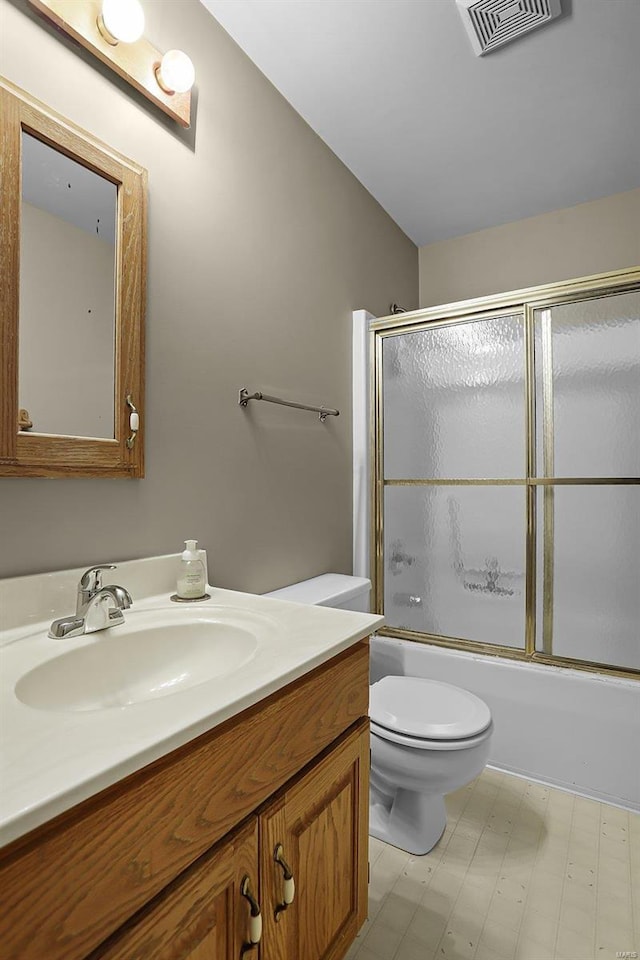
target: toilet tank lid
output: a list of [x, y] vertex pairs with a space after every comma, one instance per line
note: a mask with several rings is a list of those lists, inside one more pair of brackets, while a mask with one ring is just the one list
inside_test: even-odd
[[293, 602], [329, 606], [339, 605], [355, 597], [369, 592], [371, 588], [371, 583], [369, 579], [333, 573], [329, 573], [311, 579], [305, 580], [266, 594], [265, 596]]
[[472, 737], [487, 729], [491, 722], [491, 713], [486, 703], [469, 691], [443, 682], [420, 678], [401, 676], [386, 676], [370, 687], [370, 716], [372, 721], [382, 727], [418, 738], [434, 740], [457, 740]]

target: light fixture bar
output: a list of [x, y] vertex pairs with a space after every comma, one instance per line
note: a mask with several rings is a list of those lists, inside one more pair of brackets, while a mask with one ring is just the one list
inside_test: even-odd
[[162, 54], [143, 37], [132, 43], [118, 43], [114, 46], [104, 38], [98, 27], [98, 19], [101, 13], [101, 0], [29, 0], [30, 4], [57, 27], [66, 33], [88, 50], [183, 127], [190, 126], [191, 90], [184, 93], [174, 93], [164, 90], [157, 81], [156, 71], [162, 60]]

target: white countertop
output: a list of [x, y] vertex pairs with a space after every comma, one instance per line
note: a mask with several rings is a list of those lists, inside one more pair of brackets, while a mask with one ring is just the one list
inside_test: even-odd
[[[205, 681], [175, 694], [124, 706], [82, 711], [45, 710], [28, 706], [15, 696], [15, 683], [36, 665], [72, 649], [75, 644], [106, 643], [119, 627], [82, 637], [55, 641], [46, 636], [52, 618], [35, 622], [30, 615], [19, 626], [6, 603], [3, 620], [12, 626], [0, 635], [0, 845], [4, 845], [165, 754], [209, 730], [340, 653], [375, 630], [383, 621], [382, 617], [316, 606], [309, 606], [210, 587], [211, 600], [187, 606], [198, 613], [232, 608], [260, 618], [268, 627], [254, 657], [234, 673]], [[135, 600], [133, 609], [125, 611], [125, 620], [133, 620], [138, 612], [176, 608], [169, 600], [169, 591]], [[25, 581], [37, 578], [15, 578], [25, 597]], [[125, 585], [126, 577], [114, 574], [114, 579]], [[8, 596], [0, 591], [0, 603]]]

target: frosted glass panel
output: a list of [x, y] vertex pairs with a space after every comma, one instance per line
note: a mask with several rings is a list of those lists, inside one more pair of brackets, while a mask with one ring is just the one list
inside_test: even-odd
[[[554, 486], [553, 655], [624, 667], [640, 669], [640, 485], [600, 486], [571, 486]], [[540, 510], [539, 537], [542, 533], [543, 514]], [[538, 572], [540, 590], [543, 570]], [[540, 636], [536, 645], [542, 649]]]
[[[552, 360], [552, 403], [554, 418], [553, 475], [560, 477], [640, 477], [640, 446], [638, 434], [640, 419], [640, 294], [635, 292], [553, 307], [549, 310], [536, 311], [536, 362], [538, 401], [540, 406], [543, 392], [542, 372], [545, 324], [550, 325], [550, 340]], [[538, 444], [540, 454], [542, 418], [540, 414]], [[543, 476], [543, 460], [539, 459], [539, 471]]]
[[525, 470], [525, 411], [523, 322], [520, 316], [507, 316], [489, 320], [463, 323], [387, 337], [383, 341], [384, 436], [385, 477], [389, 479], [442, 478], [468, 479], [481, 478], [522, 478]]
[[388, 625], [422, 632], [519, 648], [524, 646], [525, 614], [525, 488], [516, 486], [388, 486], [385, 491], [384, 544], [385, 567], [384, 572], [385, 600], [384, 610]]

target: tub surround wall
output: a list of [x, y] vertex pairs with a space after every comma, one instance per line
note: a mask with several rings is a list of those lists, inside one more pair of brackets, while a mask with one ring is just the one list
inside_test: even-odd
[[[3, 479], [0, 493], [1, 577], [177, 551], [186, 536], [196, 536], [209, 552], [210, 577], [217, 585], [261, 593], [328, 570], [351, 573], [351, 311], [362, 306], [383, 315], [393, 299], [412, 309], [417, 303], [417, 249], [370, 195], [215, 22], [198, 0], [176, 0], [148, 5], [146, 34], [161, 50], [176, 46], [189, 52], [197, 69], [197, 100], [192, 131], [182, 132], [93, 58], [78, 52], [18, 0], [0, 0], [0, 64], [6, 77], [149, 170], [146, 478], [142, 481]], [[242, 386], [297, 400], [339, 407], [341, 415], [320, 426], [314, 414], [258, 403], [243, 411], [236, 404]]]
[[640, 811], [640, 786], [635, 759], [640, 735], [637, 682], [544, 666], [518, 663], [384, 637], [374, 637], [371, 642], [372, 682], [386, 675], [408, 675], [443, 681], [469, 690], [485, 701], [491, 710], [495, 726], [489, 763], [499, 769], [525, 776], [590, 797]]
[[640, 264], [640, 188], [424, 246], [419, 250], [420, 290], [420, 307], [431, 306], [626, 268]]
[[353, 311], [352, 326], [353, 331], [352, 350], [353, 377], [352, 382], [353, 493], [353, 575], [367, 578], [371, 576], [370, 561], [371, 488], [370, 477], [370, 421], [369, 417], [370, 359], [370, 338], [369, 325], [375, 318], [366, 310]]

